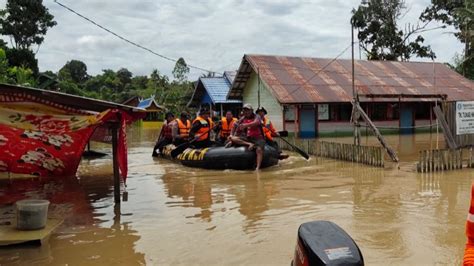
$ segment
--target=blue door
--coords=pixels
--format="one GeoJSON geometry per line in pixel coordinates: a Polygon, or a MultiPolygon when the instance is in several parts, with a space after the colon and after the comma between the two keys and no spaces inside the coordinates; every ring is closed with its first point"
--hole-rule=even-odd
{"type": "Polygon", "coordinates": [[[300,111],[300,118],[299,116],[300,124],[300,138],[315,138],[316,136],[316,119],[315,115],[316,113],[314,108],[312,107],[303,107],[300,111]]]}
{"type": "Polygon", "coordinates": [[[400,134],[413,134],[414,130],[413,128],[408,128],[414,126],[413,113],[413,108],[410,106],[401,104],[400,109],[400,125],[401,129],[400,130],[400,134]]]}

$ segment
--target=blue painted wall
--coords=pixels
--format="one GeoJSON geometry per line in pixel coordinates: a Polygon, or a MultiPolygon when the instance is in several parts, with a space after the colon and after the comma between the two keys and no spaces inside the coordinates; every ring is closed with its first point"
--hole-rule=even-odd
{"type": "Polygon", "coordinates": [[[200,104],[202,105],[205,104],[212,104],[212,100],[208,93],[207,92],[206,90],[205,93],[201,100],[200,104]]]}

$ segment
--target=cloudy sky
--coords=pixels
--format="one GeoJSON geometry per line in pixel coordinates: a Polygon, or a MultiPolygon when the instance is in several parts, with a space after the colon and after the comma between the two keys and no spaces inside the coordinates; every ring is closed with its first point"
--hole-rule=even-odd
{"type": "MultiPolygon", "coordinates": [[[[219,72],[238,68],[241,59],[244,54],[270,54],[333,58],[350,44],[350,29],[349,22],[351,9],[359,4],[361,0],[153,0],[57,0],[115,32],[158,53],[174,58],[183,57],[187,63],[219,72]]],[[[77,59],[87,63],[89,74],[98,74],[103,69],[112,69],[127,68],[136,75],[147,75],[155,68],[169,76],[175,64],[131,45],[110,34],[72,13],[50,0],[43,0],[44,4],[55,17],[57,25],[48,31],[45,40],[38,53],[40,69],[58,71],[68,60],[77,59]]],[[[462,45],[450,34],[451,28],[434,30],[424,33],[427,44],[431,45],[436,54],[438,62],[451,62],[455,52],[462,51],[462,45]]],[[[416,23],[420,12],[429,4],[430,0],[406,0],[409,12],[403,19],[403,23],[416,23]]],[[[196,70],[191,70],[190,78],[198,77],[203,72],[196,70]]],[[[342,57],[350,59],[350,48],[342,57]]],[[[4,8],[6,0],[0,0],[0,6],[4,8]]],[[[438,26],[434,22],[429,28],[438,26]]]]}

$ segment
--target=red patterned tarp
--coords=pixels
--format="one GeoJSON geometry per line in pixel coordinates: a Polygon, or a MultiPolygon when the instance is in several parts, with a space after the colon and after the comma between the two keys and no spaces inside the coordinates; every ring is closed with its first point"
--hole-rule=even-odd
{"type": "Polygon", "coordinates": [[[68,176],[75,175],[84,149],[94,129],[107,121],[120,119],[118,154],[119,169],[123,180],[127,175],[127,160],[126,127],[127,122],[131,122],[133,118],[125,112],[115,109],[110,109],[101,113],[88,113],[81,111],[75,113],[41,103],[20,101],[2,102],[0,108],[0,172],[7,172],[43,176],[68,176]]]}

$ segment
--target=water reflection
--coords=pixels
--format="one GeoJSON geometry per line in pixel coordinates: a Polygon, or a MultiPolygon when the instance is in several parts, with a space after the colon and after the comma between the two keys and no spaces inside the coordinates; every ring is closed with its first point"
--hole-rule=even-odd
{"type": "Polygon", "coordinates": [[[2,181],[0,188],[2,210],[9,210],[7,217],[3,212],[2,219],[14,219],[13,202],[23,198],[39,198],[48,199],[51,203],[49,211],[49,218],[64,219],[64,222],[56,232],[51,235],[50,239],[39,246],[29,246],[19,245],[0,249],[0,266],[7,263],[24,264],[69,264],[80,263],[117,264],[121,263],[144,264],[144,254],[135,251],[133,244],[141,238],[128,222],[121,222],[120,205],[113,207],[112,192],[112,180],[110,176],[98,173],[95,177],[87,175],[83,175],[79,178],[48,178],[6,181],[2,181]]]}
{"type": "MultiPolygon", "coordinates": [[[[364,255],[367,265],[387,265],[459,264],[464,244],[464,223],[469,201],[470,184],[474,177],[474,172],[469,170],[442,172],[431,174],[417,173],[414,167],[418,150],[436,146],[436,135],[389,136],[385,139],[396,149],[401,158],[400,169],[387,162],[384,169],[321,158],[312,158],[308,163],[296,155],[279,165],[256,173],[252,171],[211,171],[184,167],[167,160],[153,160],[149,155],[157,131],[141,130],[130,135],[128,192],[130,201],[122,203],[121,210],[114,208],[110,158],[82,162],[77,180],[45,180],[40,185],[27,179],[24,186],[0,186],[0,201],[8,203],[25,194],[45,196],[53,199],[63,212],[66,222],[44,247],[0,249],[0,263],[37,264],[164,264],[205,265],[219,263],[237,265],[259,264],[287,265],[291,259],[298,225],[313,220],[331,220],[345,229],[358,243],[364,255]]],[[[378,140],[366,137],[365,144],[376,145],[378,140]]],[[[99,145],[93,149],[110,149],[99,145]]],[[[336,141],[352,142],[349,138],[336,141]]]]}

